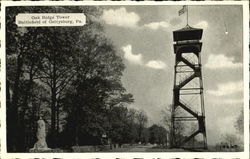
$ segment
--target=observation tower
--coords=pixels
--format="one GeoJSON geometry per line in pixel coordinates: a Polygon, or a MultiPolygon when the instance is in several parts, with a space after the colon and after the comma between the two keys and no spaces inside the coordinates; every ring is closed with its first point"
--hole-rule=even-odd
{"type": "Polygon", "coordinates": [[[202,43],[200,40],[202,39],[203,29],[193,28],[187,24],[185,27],[179,30],[173,31],[174,49],[175,58],[174,75],[173,100],[172,104],[171,121],[171,139],[170,144],[171,148],[186,148],[203,149],[207,149],[206,127],[205,122],[205,117],[204,100],[203,89],[202,72],[201,55],[202,43]]]}

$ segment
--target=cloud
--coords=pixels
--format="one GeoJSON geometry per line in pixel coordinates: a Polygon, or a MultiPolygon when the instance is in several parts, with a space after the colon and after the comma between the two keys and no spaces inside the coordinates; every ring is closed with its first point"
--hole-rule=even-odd
{"type": "Polygon", "coordinates": [[[124,52],[124,58],[131,62],[132,63],[141,65],[143,64],[142,59],[142,55],[140,54],[133,54],[132,51],[132,47],[131,45],[127,45],[127,46],[122,47],[122,49],[124,52]]]}
{"type": "Polygon", "coordinates": [[[168,23],[163,21],[159,22],[154,22],[146,24],[145,24],[142,26],[138,26],[138,22],[140,21],[140,17],[137,13],[133,12],[128,12],[125,7],[120,7],[122,8],[114,9],[104,10],[103,14],[101,17],[101,19],[110,25],[115,25],[120,27],[133,28],[141,28],[139,29],[146,28],[156,30],[161,28],[165,28],[169,27],[169,25],[168,23]]]}
{"type": "Polygon", "coordinates": [[[122,48],[122,49],[124,53],[124,58],[130,62],[137,65],[140,65],[155,69],[162,69],[166,68],[166,64],[162,61],[158,60],[151,60],[147,62],[148,63],[143,62],[143,58],[142,54],[134,54],[132,51],[132,47],[129,43],[129,45],[127,45],[123,47],[122,48]]]}
{"type": "Polygon", "coordinates": [[[153,60],[149,61],[146,65],[148,67],[155,69],[162,69],[166,68],[166,64],[164,62],[157,60],[153,60]]]}
{"type": "Polygon", "coordinates": [[[235,68],[242,67],[242,63],[238,63],[233,61],[236,60],[232,57],[228,57],[222,54],[218,54],[218,55],[211,54],[208,58],[208,60],[206,64],[205,63],[205,67],[210,69],[227,68],[232,68],[230,69],[235,68]]]}
{"type": "Polygon", "coordinates": [[[224,96],[234,94],[241,92],[243,92],[243,81],[239,81],[235,82],[229,82],[221,84],[219,84],[217,85],[217,89],[215,90],[208,90],[207,93],[211,95],[218,96],[224,96]]]}
{"type": "Polygon", "coordinates": [[[200,28],[204,29],[208,28],[209,25],[208,25],[207,21],[201,21],[194,25],[195,28],[200,28]]]}
{"type": "Polygon", "coordinates": [[[137,27],[137,24],[140,19],[139,15],[138,15],[134,12],[127,12],[127,11],[123,6],[122,8],[114,9],[104,10],[102,17],[101,17],[107,24],[112,25],[116,25],[122,27],[134,28],[137,27]]]}
{"type": "Polygon", "coordinates": [[[144,27],[154,30],[156,30],[160,28],[165,28],[169,27],[169,24],[165,22],[161,21],[162,22],[154,22],[146,24],[144,24],[144,27]]]}

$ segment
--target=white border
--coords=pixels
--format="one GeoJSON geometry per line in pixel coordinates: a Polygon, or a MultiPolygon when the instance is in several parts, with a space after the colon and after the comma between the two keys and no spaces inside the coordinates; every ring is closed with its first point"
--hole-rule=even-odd
{"type": "Polygon", "coordinates": [[[2,70],[1,75],[1,130],[0,134],[1,138],[1,158],[5,159],[14,158],[61,158],[92,158],[110,159],[121,158],[126,159],[143,158],[147,159],[160,158],[164,159],[167,158],[203,158],[207,159],[212,158],[226,158],[230,159],[235,158],[240,158],[245,159],[249,158],[249,46],[249,2],[245,1],[178,1],[158,2],[152,1],[134,2],[122,1],[76,1],[38,1],[34,2],[28,1],[18,1],[14,2],[6,1],[2,1],[1,10],[1,52],[0,56],[2,60],[1,65],[2,70]],[[6,89],[5,85],[6,79],[6,66],[5,43],[5,6],[18,6],[20,5],[25,6],[44,6],[48,5],[52,6],[61,5],[70,5],[68,6],[77,5],[140,5],[239,5],[243,6],[243,28],[244,48],[243,52],[244,74],[244,141],[244,152],[228,152],[224,153],[220,152],[204,152],[200,153],[196,152],[160,152],[138,153],[130,152],[132,153],[7,153],[6,148],[6,125],[5,121],[6,117],[6,100],[5,95],[6,89]]]}

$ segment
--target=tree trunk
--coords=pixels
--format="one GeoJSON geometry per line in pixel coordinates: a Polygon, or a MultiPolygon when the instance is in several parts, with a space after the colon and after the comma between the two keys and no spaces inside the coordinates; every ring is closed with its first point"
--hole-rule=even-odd
{"type": "Polygon", "coordinates": [[[74,142],[75,146],[77,146],[79,145],[79,114],[80,116],[79,110],[80,112],[79,107],[79,103],[76,103],[75,114],[75,123],[76,121],[75,126],[75,144],[74,142]]]}
{"type": "Polygon", "coordinates": [[[28,108],[28,104],[30,95],[32,91],[33,81],[33,63],[32,65],[29,72],[29,80],[28,84],[24,93],[25,93],[24,102],[23,100],[22,107],[23,108],[22,111],[21,110],[19,120],[20,124],[20,147],[21,145],[20,149],[23,151],[25,151],[26,146],[27,146],[29,145],[25,145],[25,115],[26,111],[28,108]]]}
{"type": "Polygon", "coordinates": [[[51,100],[52,98],[51,107],[51,144],[52,148],[56,146],[55,141],[55,137],[56,133],[55,135],[56,130],[55,123],[56,125],[55,121],[56,123],[56,95],[55,88],[52,88],[52,93],[51,100]]]}
{"type": "Polygon", "coordinates": [[[11,152],[19,151],[18,150],[18,108],[19,90],[19,86],[21,74],[22,67],[23,65],[23,61],[21,55],[19,55],[17,59],[17,66],[16,71],[14,84],[13,91],[13,95],[11,104],[8,106],[7,111],[7,150],[11,152]]]}
{"type": "Polygon", "coordinates": [[[57,102],[56,91],[57,91],[56,88],[56,59],[55,50],[53,53],[53,66],[52,75],[53,73],[51,92],[51,102],[52,100],[51,105],[51,145],[53,149],[56,145],[55,141],[56,141],[56,112],[56,100],[57,102]]]}
{"type": "MultiPolygon", "coordinates": [[[[56,143],[58,143],[59,139],[59,123],[60,125],[59,120],[59,102],[57,102],[56,107],[56,143]]],[[[58,145],[57,144],[57,146],[58,146],[58,145]]]]}

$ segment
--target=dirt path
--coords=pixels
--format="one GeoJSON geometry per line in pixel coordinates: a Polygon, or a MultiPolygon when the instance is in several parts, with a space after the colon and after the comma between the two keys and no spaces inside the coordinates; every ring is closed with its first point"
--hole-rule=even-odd
{"type": "Polygon", "coordinates": [[[135,147],[130,149],[129,148],[129,152],[147,152],[147,149],[150,149],[147,147],[135,147]]]}

